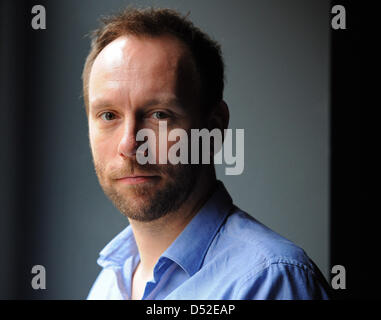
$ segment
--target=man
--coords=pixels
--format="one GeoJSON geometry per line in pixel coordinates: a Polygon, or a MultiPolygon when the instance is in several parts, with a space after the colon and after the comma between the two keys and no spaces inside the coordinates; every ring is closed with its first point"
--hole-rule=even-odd
{"type": "Polygon", "coordinates": [[[142,165],[137,160],[139,149],[143,142],[136,138],[140,129],[151,129],[156,136],[155,146],[150,146],[157,156],[168,151],[175,141],[160,141],[160,122],[165,121],[167,130],[180,128],[189,134],[192,129],[224,130],[228,127],[229,113],[223,95],[224,68],[219,45],[198,29],[186,18],[171,10],[146,10],[128,9],[120,14],[108,19],[94,35],[91,50],[85,65],[83,75],[85,104],[88,117],[90,143],[96,172],[104,192],[131,223],[101,251],[98,262],[103,268],[89,294],[88,299],[327,299],[329,288],[319,270],[300,248],[269,229],[233,205],[231,198],[221,182],[217,181],[213,164],[173,164],[149,163],[142,165]]]}

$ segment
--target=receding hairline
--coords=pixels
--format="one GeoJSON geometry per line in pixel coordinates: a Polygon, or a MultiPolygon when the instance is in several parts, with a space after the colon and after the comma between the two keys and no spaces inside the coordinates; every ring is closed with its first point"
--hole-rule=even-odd
{"type": "Polygon", "coordinates": [[[90,33],[92,41],[90,51],[86,59],[82,74],[83,86],[83,94],[86,110],[88,113],[88,83],[89,77],[94,61],[101,51],[110,43],[121,36],[126,35],[130,35],[142,38],[159,38],[168,35],[173,37],[185,46],[189,50],[192,60],[196,67],[197,76],[200,80],[200,94],[202,107],[207,111],[217,105],[223,96],[225,75],[224,72],[224,63],[219,43],[215,41],[207,34],[194,25],[188,18],[189,14],[184,15],[171,9],[161,8],[141,8],[127,7],[127,8],[111,16],[101,18],[102,26],[90,33]]]}
{"type": "MultiPolygon", "coordinates": [[[[163,40],[168,39],[177,45],[181,50],[177,56],[177,62],[176,67],[178,75],[184,76],[183,80],[184,79],[192,79],[192,82],[187,84],[193,85],[193,89],[195,89],[199,98],[201,93],[201,83],[200,74],[197,68],[196,62],[190,49],[186,43],[181,39],[170,33],[165,33],[156,35],[146,34],[134,34],[128,32],[119,36],[110,42],[100,50],[97,51],[97,54],[92,57],[91,62],[87,67],[86,80],[86,110],[87,114],[89,113],[90,105],[89,93],[90,81],[94,65],[96,61],[101,54],[106,49],[114,42],[124,39],[122,38],[140,40],[138,41],[163,40]]],[[[124,48],[121,50],[125,50],[124,48]]]]}
{"type": "Polygon", "coordinates": [[[197,72],[196,62],[191,51],[185,42],[172,34],[168,33],[158,35],[142,34],[137,34],[139,35],[127,33],[119,36],[111,41],[94,55],[89,72],[91,74],[92,69],[95,62],[101,54],[103,52],[111,45],[117,41],[121,41],[124,37],[127,40],[133,39],[143,42],[154,40],[153,41],[159,40],[158,41],[167,39],[176,44],[181,50],[178,56],[180,61],[191,63],[196,69],[195,71],[197,72]]]}

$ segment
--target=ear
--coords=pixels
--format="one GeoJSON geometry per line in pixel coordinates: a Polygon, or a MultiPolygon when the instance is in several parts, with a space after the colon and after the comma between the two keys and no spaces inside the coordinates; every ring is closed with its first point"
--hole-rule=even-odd
{"type": "MultiPolygon", "coordinates": [[[[222,135],[222,143],[224,142],[225,130],[226,129],[228,128],[230,115],[228,107],[225,101],[221,99],[221,101],[213,110],[209,118],[208,125],[209,132],[216,128],[220,130],[222,135]]],[[[211,145],[211,157],[212,157],[220,151],[220,148],[218,148],[214,149],[214,145],[215,144],[211,145]]]]}
{"type": "Polygon", "coordinates": [[[223,134],[224,130],[228,128],[229,120],[230,116],[228,107],[225,101],[221,99],[221,101],[213,110],[209,118],[208,124],[208,128],[210,131],[216,128],[220,129],[223,134]]]}

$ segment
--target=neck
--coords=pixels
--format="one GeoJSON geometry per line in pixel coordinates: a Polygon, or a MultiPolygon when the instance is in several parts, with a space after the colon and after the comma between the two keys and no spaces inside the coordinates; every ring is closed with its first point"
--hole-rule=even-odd
{"type": "Polygon", "coordinates": [[[214,190],[216,183],[216,178],[213,170],[213,174],[209,174],[201,175],[188,198],[176,212],[172,212],[154,221],[148,222],[142,222],[129,219],[134,235],[140,255],[140,262],[139,267],[144,274],[151,278],[153,274],[153,270],[156,263],[161,255],[171,244],[185,228],[188,224],[201,208],[211,195],[214,190]]]}

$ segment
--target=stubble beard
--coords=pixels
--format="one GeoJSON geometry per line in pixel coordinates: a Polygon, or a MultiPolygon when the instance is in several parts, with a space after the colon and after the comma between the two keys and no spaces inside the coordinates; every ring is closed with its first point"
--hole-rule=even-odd
{"type": "Polygon", "coordinates": [[[131,160],[126,160],[124,168],[114,171],[108,176],[105,167],[99,163],[94,162],[95,170],[100,184],[104,192],[118,210],[127,218],[142,222],[148,222],[156,220],[172,212],[176,212],[188,198],[195,187],[200,170],[200,166],[196,165],[186,165],[182,164],[174,165],[169,164],[163,165],[140,165],[136,162],[131,160]],[[161,177],[159,183],[164,185],[160,188],[156,185],[156,181],[140,184],[116,187],[117,183],[111,177],[127,175],[126,174],[135,172],[157,175],[161,177]]]}

